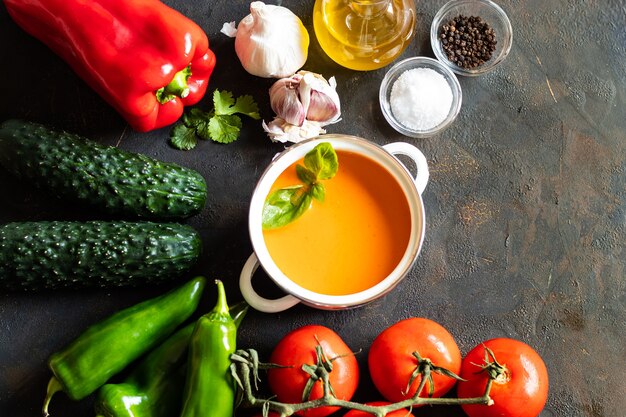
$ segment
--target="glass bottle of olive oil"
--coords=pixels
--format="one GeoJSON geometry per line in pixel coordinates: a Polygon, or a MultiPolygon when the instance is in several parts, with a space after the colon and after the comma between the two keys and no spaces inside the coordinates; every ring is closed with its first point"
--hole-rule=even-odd
{"type": "Polygon", "coordinates": [[[329,57],[342,66],[356,70],[374,70],[385,66],[397,58],[404,50],[413,38],[415,33],[415,6],[413,0],[316,0],[313,13],[314,31],[322,49],[327,53],[329,57]]]}

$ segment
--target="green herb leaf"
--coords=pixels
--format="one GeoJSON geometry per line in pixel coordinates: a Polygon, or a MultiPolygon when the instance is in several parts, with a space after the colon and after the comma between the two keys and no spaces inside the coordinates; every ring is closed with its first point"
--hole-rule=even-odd
{"type": "Polygon", "coordinates": [[[202,139],[206,140],[210,139],[209,128],[210,119],[214,116],[210,113],[204,112],[196,108],[192,109],[183,116],[183,123],[190,128],[194,128],[197,135],[202,139]]]}
{"type": "Polygon", "coordinates": [[[321,183],[316,183],[311,186],[311,190],[310,192],[313,198],[321,202],[323,202],[325,198],[325,188],[323,184],[321,183]]]}
{"type": "Polygon", "coordinates": [[[191,150],[197,145],[196,130],[193,128],[188,127],[184,124],[177,124],[170,132],[170,143],[176,148],[180,150],[191,150]]]}
{"type": "Polygon", "coordinates": [[[237,113],[240,113],[257,120],[261,119],[258,106],[251,95],[245,95],[237,98],[234,108],[237,113]]]}
{"type": "Polygon", "coordinates": [[[272,229],[284,226],[301,216],[309,207],[312,201],[311,195],[305,187],[300,185],[284,188],[275,191],[268,197],[264,205],[262,215],[262,227],[265,229],[272,229]]]}
{"type": "Polygon", "coordinates": [[[230,109],[235,104],[235,100],[233,96],[232,92],[226,91],[220,91],[216,89],[213,94],[213,101],[215,112],[216,114],[223,115],[233,114],[230,109]]]}
{"type": "Polygon", "coordinates": [[[213,141],[226,144],[233,142],[238,139],[240,130],[242,126],[242,122],[239,116],[235,115],[215,115],[209,120],[207,131],[201,133],[204,134],[208,133],[208,135],[213,141]]]}
{"type": "Polygon", "coordinates": [[[186,112],[183,116],[182,121],[187,127],[194,128],[204,123],[207,123],[209,119],[213,116],[213,114],[205,112],[197,108],[192,108],[186,112]]]}
{"type": "Polygon", "coordinates": [[[296,166],[296,173],[299,179],[304,183],[308,185],[314,184],[317,180],[317,177],[315,173],[307,168],[299,164],[297,165],[296,166]]]}
{"type": "Polygon", "coordinates": [[[264,229],[271,229],[281,227],[299,218],[311,206],[313,198],[323,203],[325,196],[325,188],[319,179],[330,179],[334,177],[338,169],[338,158],[332,146],[325,142],[318,145],[304,156],[304,166],[297,164],[295,168],[297,176],[304,184],[296,185],[279,189],[269,195],[264,204],[262,216],[262,225],[264,229]]]}
{"type": "Polygon", "coordinates": [[[239,96],[235,101],[232,93],[227,91],[221,91],[216,90],[214,93],[213,98],[215,114],[220,115],[231,115],[237,113],[243,114],[257,120],[260,119],[259,109],[257,104],[250,95],[239,96]]]}
{"type": "Polygon", "coordinates": [[[241,118],[234,113],[240,113],[255,119],[260,119],[258,106],[251,95],[240,96],[235,100],[232,93],[228,91],[220,91],[216,89],[213,94],[214,109],[208,113],[196,108],[188,110],[182,117],[183,127],[175,126],[170,132],[171,143],[177,148],[187,150],[196,146],[197,140],[196,135],[205,140],[211,139],[216,142],[227,144],[238,139],[242,124],[241,118]]]}
{"type": "Polygon", "coordinates": [[[324,142],[319,144],[311,151],[306,154],[304,160],[305,166],[315,174],[318,180],[325,180],[332,179],[335,175],[338,169],[338,159],[336,154],[330,143],[324,142]]]}

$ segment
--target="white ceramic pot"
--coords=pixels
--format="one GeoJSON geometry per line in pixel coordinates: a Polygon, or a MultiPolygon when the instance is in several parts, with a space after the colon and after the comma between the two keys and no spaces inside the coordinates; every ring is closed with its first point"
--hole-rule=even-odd
{"type": "Polygon", "coordinates": [[[413,265],[421,249],[425,231],[425,218],[423,202],[421,197],[429,178],[427,162],[423,154],[414,146],[403,142],[393,143],[381,146],[359,137],[334,134],[329,134],[295,144],[276,156],[262,175],[253,193],[249,211],[249,232],[254,252],[244,265],[240,277],[240,288],[245,299],[253,308],[265,312],[280,312],[301,302],[313,307],[323,309],[344,309],[361,305],[383,296],[396,286],[407,274],[413,265]],[[411,216],[411,233],[405,253],[393,271],[379,283],[363,291],[347,295],[330,295],[315,293],[295,283],[279,269],[271,257],[265,244],[262,229],[262,212],[265,201],[274,182],[283,171],[301,158],[321,142],[329,142],[335,150],[342,150],[357,153],[370,158],[389,171],[404,191],[409,207],[411,216]],[[277,299],[267,299],[260,296],[252,287],[252,277],[260,264],[267,274],[287,295],[277,299]],[[416,165],[417,173],[414,177],[396,155],[408,156],[416,165]]]}

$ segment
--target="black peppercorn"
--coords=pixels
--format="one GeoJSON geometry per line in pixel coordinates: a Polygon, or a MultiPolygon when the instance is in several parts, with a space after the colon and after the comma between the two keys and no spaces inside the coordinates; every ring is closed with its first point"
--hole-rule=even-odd
{"type": "Polygon", "coordinates": [[[440,32],[440,38],[443,49],[449,60],[459,66],[466,69],[475,68],[487,62],[495,51],[497,42],[495,32],[488,23],[478,16],[470,16],[458,15],[441,27],[440,32]]]}

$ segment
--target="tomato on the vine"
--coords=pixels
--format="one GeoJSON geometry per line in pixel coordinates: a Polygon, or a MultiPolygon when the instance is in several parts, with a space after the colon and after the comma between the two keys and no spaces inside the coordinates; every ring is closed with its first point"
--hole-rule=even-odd
{"type": "MultiPolygon", "coordinates": [[[[460,370],[461,360],[461,353],[451,334],[443,327],[434,321],[424,318],[410,318],[398,322],[380,333],[371,346],[368,356],[368,364],[371,377],[377,389],[388,401],[397,402],[413,397],[416,392],[421,380],[421,375],[416,376],[408,389],[409,382],[419,362],[414,353],[417,352],[422,359],[428,359],[436,366],[458,374],[460,370]]],[[[433,387],[427,381],[421,396],[426,396],[431,390],[434,397],[441,397],[454,386],[456,379],[437,373],[432,373],[433,387]]]]}
{"type": "Polygon", "coordinates": [[[490,372],[497,374],[491,386],[490,396],[494,403],[490,406],[482,405],[462,405],[463,410],[471,417],[537,417],[547,401],[548,389],[548,376],[546,367],[542,359],[534,349],[520,341],[507,338],[495,338],[487,341],[475,347],[467,354],[462,363],[461,376],[468,382],[459,382],[457,389],[459,398],[480,397],[484,395],[490,372]],[[487,362],[491,362],[493,366],[486,368],[487,362]]]}
{"type": "MultiPolygon", "coordinates": [[[[415,416],[405,409],[400,409],[387,414],[386,417],[413,417],[415,416]]],[[[361,411],[355,410],[351,410],[343,416],[346,417],[371,417],[372,415],[368,413],[361,411]]],[[[365,405],[378,406],[387,405],[391,403],[379,401],[369,402],[365,405]]]]}
{"type": "MultiPolygon", "coordinates": [[[[278,401],[286,403],[298,403],[303,402],[303,393],[310,376],[302,368],[302,364],[316,365],[317,361],[316,346],[321,346],[325,357],[332,362],[332,370],[329,375],[330,384],[336,397],[343,400],[350,400],[357,388],[359,376],[359,371],[357,361],[354,355],[339,335],[327,327],[316,325],[309,325],[297,329],[283,337],[275,347],[270,358],[270,363],[287,366],[283,368],[269,368],[268,373],[268,380],[271,391],[277,396],[278,401]]],[[[337,411],[338,407],[320,407],[313,409],[305,410],[297,414],[307,417],[323,417],[337,411]]],[[[318,380],[314,384],[309,397],[310,401],[323,397],[323,383],[318,380]]]]}

